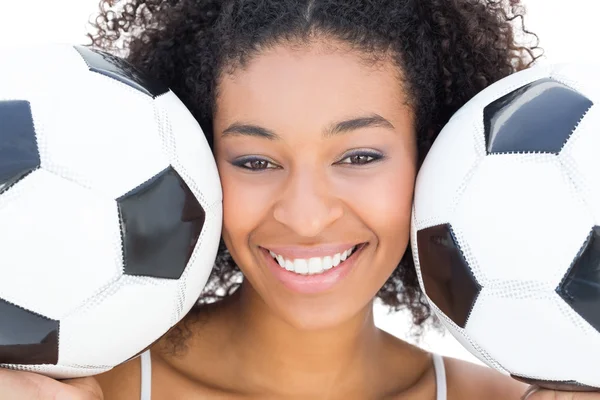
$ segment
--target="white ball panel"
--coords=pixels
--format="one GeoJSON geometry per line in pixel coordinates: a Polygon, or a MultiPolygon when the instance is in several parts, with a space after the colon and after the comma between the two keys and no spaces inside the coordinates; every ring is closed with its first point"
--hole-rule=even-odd
{"type": "Polygon", "coordinates": [[[177,322],[175,314],[178,282],[173,280],[129,276],[124,275],[114,284],[70,315],[61,320],[59,358],[59,363],[66,365],[78,365],[85,364],[91,366],[115,365],[135,355],[164,334],[177,322]]]}
{"type": "MultiPolygon", "coordinates": [[[[585,335],[578,326],[570,323],[561,310],[562,299],[549,291],[535,292],[524,298],[521,292],[513,292],[484,288],[476,303],[466,327],[466,332],[483,347],[487,349],[492,357],[513,374],[537,379],[563,381],[583,376],[590,377],[590,371],[597,373],[597,361],[600,356],[600,335],[585,335]]],[[[600,378],[596,377],[593,383],[600,386],[600,378]]]]}
{"type": "Polygon", "coordinates": [[[592,219],[568,177],[555,156],[544,154],[524,155],[496,155],[486,157],[471,180],[450,222],[460,235],[462,241],[469,244],[467,259],[475,257],[483,275],[476,278],[481,282],[512,280],[539,281],[552,290],[557,286],[587,237],[592,226],[592,219]]]}
{"type": "Polygon", "coordinates": [[[67,379],[91,376],[101,374],[113,368],[106,366],[96,368],[92,367],[88,368],[83,366],[47,365],[49,364],[37,365],[12,365],[0,364],[4,368],[16,370],[32,372],[44,375],[54,379],[67,379]]]}
{"type": "Polygon", "coordinates": [[[485,364],[492,368],[493,368],[502,373],[506,373],[504,368],[474,341],[473,340],[466,331],[458,326],[447,317],[435,304],[431,302],[431,307],[435,312],[444,326],[457,341],[467,350],[485,364]]]}
{"type": "Polygon", "coordinates": [[[172,91],[158,97],[155,102],[158,112],[160,113],[167,139],[166,145],[171,164],[186,182],[192,191],[200,200],[203,207],[208,207],[217,202],[222,200],[221,186],[215,161],[204,134],[198,123],[187,110],[185,106],[172,91]]]}
{"type": "Polygon", "coordinates": [[[160,139],[160,126],[156,116],[152,98],[116,80],[91,71],[86,71],[86,76],[72,77],[57,89],[50,97],[34,97],[32,109],[38,140],[42,167],[68,179],[74,180],[107,196],[114,199],[128,192],[166,168],[169,164],[160,139]]]}
{"type": "Polygon", "coordinates": [[[3,71],[0,75],[0,99],[28,99],[35,96],[56,95],[56,86],[62,82],[68,81],[78,74],[87,71],[87,65],[71,45],[50,45],[34,46],[3,47],[0,52],[0,67],[3,71]],[[19,62],[10,62],[12,60],[19,60],[19,62]]]}
{"type": "Polygon", "coordinates": [[[216,258],[222,224],[222,206],[220,201],[207,210],[205,223],[197,245],[191,257],[187,267],[179,281],[179,299],[181,308],[179,317],[183,317],[197,302],[210,275],[216,258]]]}
{"type": "Polygon", "coordinates": [[[600,104],[596,104],[590,109],[577,128],[559,155],[559,159],[563,165],[564,169],[569,175],[580,192],[582,197],[586,199],[587,206],[593,216],[594,224],[600,225],[600,184],[600,170],[598,162],[598,149],[600,149],[600,104]],[[590,151],[590,149],[596,149],[596,151],[590,151]]]}
{"type": "Polygon", "coordinates": [[[415,228],[418,230],[446,222],[453,207],[459,198],[471,172],[482,158],[484,154],[477,152],[477,141],[484,141],[483,136],[469,121],[471,116],[463,113],[462,117],[453,118],[436,139],[418,173],[415,188],[415,228]]]}
{"type": "Polygon", "coordinates": [[[59,319],[67,312],[77,307],[87,298],[120,276],[122,267],[120,231],[116,203],[108,199],[97,196],[91,191],[43,170],[36,170],[0,196],[0,242],[2,246],[2,262],[0,266],[0,297],[8,301],[53,319],[59,319]]]}
{"type": "Polygon", "coordinates": [[[600,68],[600,64],[590,63],[563,63],[561,64],[556,64],[552,66],[551,77],[556,80],[576,90],[587,97],[595,103],[600,102],[600,80],[598,77],[598,72],[600,68]]]}
{"type": "Polygon", "coordinates": [[[421,270],[420,263],[418,255],[418,247],[417,234],[418,230],[415,215],[415,207],[414,202],[411,213],[410,241],[409,244],[410,245],[416,272],[420,288],[423,293],[426,293],[422,275],[421,270]]]}

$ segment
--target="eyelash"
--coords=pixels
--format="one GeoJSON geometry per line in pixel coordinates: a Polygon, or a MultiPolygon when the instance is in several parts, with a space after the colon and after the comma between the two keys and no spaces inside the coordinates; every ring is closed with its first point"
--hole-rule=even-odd
{"type": "MultiPolygon", "coordinates": [[[[359,150],[346,155],[343,159],[333,164],[336,165],[361,166],[382,160],[384,156],[378,152],[359,150]],[[362,162],[344,162],[344,160],[351,160],[356,157],[368,158],[367,160],[362,162]]],[[[264,158],[253,156],[248,156],[233,161],[232,163],[234,166],[254,172],[259,171],[263,171],[269,169],[279,169],[280,167],[268,160],[264,158]],[[264,167],[251,167],[252,163],[263,163],[264,167]]]]}
{"type": "Polygon", "coordinates": [[[280,168],[270,161],[266,159],[254,156],[247,156],[249,157],[244,157],[233,161],[232,164],[237,167],[251,171],[263,171],[267,169],[276,169],[280,168]],[[256,163],[254,162],[264,163],[267,165],[271,165],[271,167],[265,168],[254,168],[250,166],[247,166],[247,164],[256,163]]]}
{"type": "Polygon", "coordinates": [[[342,165],[359,166],[370,164],[374,162],[380,161],[384,156],[380,153],[372,151],[361,150],[357,150],[345,155],[343,159],[334,164],[342,165]],[[366,157],[368,161],[364,162],[355,162],[357,163],[349,162],[343,162],[344,160],[348,160],[355,157],[366,157]]]}

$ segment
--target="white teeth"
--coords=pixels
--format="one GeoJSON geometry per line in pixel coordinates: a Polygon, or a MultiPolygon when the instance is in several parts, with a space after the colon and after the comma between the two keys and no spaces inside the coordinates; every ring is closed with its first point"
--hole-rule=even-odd
{"type": "Polygon", "coordinates": [[[293,262],[293,271],[300,274],[307,274],[309,273],[309,269],[307,260],[303,259],[295,259],[293,262]]]}
{"type": "Polygon", "coordinates": [[[352,248],[337,254],[331,256],[319,257],[315,257],[308,259],[299,259],[289,260],[271,251],[269,253],[278,263],[282,268],[300,274],[318,274],[328,270],[337,266],[344,261],[353,253],[357,246],[352,247],[352,248]]]}
{"type": "Polygon", "coordinates": [[[338,253],[333,256],[332,263],[333,267],[335,267],[339,265],[341,260],[341,255],[338,253]]]}
{"type": "MultiPolygon", "coordinates": [[[[310,258],[308,261],[308,272],[311,274],[319,273],[323,270],[322,266],[322,262],[321,258],[317,257],[313,257],[315,258],[310,258]]],[[[299,260],[295,260],[296,263],[299,260]]]]}

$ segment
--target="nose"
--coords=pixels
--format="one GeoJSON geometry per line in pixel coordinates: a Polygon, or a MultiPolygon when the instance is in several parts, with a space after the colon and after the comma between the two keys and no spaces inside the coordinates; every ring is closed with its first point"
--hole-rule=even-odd
{"type": "Polygon", "coordinates": [[[291,174],[288,178],[280,199],[274,206],[273,215],[278,222],[286,226],[300,236],[310,238],[318,236],[323,230],[342,217],[343,213],[343,208],[340,200],[336,198],[331,186],[326,180],[323,172],[305,172],[291,174]]]}

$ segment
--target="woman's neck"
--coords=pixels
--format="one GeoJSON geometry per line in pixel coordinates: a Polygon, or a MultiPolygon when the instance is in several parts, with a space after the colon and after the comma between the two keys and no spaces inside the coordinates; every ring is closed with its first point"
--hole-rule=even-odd
{"type": "Polygon", "coordinates": [[[367,379],[383,346],[383,336],[374,323],[371,303],[353,317],[335,326],[320,328],[307,328],[294,326],[277,315],[248,286],[241,289],[231,320],[232,341],[230,352],[238,367],[250,384],[270,390],[281,390],[287,393],[301,393],[308,390],[316,390],[320,393],[328,390],[337,391],[351,382],[355,384],[357,380],[367,379]]]}
{"type": "Polygon", "coordinates": [[[418,377],[419,368],[411,372],[412,367],[409,358],[424,360],[421,352],[381,331],[375,326],[371,303],[353,317],[335,326],[319,329],[305,329],[293,326],[279,317],[255,294],[243,287],[221,304],[212,307],[205,322],[199,323],[194,336],[189,340],[187,353],[178,360],[174,359],[169,363],[178,364],[177,369],[186,371],[190,378],[225,391],[269,395],[281,398],[292,394],[297,398],[317,398],[328,392],[342,396],[346,392],[354,398],[361,393],[367,398],[385,388],[390,375],[399,376],[393,387],[405,379],[409,383],[418,377]]]}

